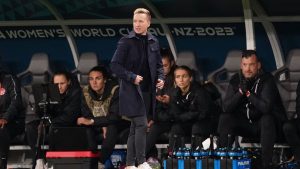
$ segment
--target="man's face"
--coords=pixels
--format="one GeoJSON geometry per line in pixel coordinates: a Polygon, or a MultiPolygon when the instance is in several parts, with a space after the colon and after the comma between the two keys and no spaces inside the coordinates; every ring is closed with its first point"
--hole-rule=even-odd
{"type": "Polygon", "coordinates": [[[89,74],[89,79],[88,77],[89,83],[89,84],[92,90],[99,94],[102,93],[105,85],[106,80],[104,78],[102,72],[96,71],[91,71],[89,74]]]}
{"type": "Polygon", "coordinates": [[[140,13],[138,14],[134,14],[133,19],[133,24],[134,32],[138,34],[146,35],[148,27],[150,26],[150,21],[147,15],[147,14],[140,13]]]}
{"type": "Polygon", "coordinates": [[[162,58],[163,67],[163,71],[165,76],[169,74],[171,70],[172,65],[173,67],[173,62],[170,61],[169,58],[162,58]]]}
{"type": "Polygon", "coordinates": [[[183,91],[189,87],[191,83],[192,79],[192,78],[188,73],[186,70],[181,69],[177,69],[174,73],[175,78],[175,82],[178,87],[183,91]]]}
{"type": "Polygon", "coordinates": [[[61,94],[62,94],[66,92],[70,83],[65,76],[66,75],[55,75],[53,79],[54,84],[58,85],[60,95],[61,94]]]}
{"type": "Polygon", "coordinates": [[[251,55],[250,57],[246,58],[242,58],[241,63],[241,68],[243,75],[246,79],[249,79],[255,77],[258,73],[261,67],[261,63],[259,61],[258,63],[257,56],[255,55],[251,55]]]}

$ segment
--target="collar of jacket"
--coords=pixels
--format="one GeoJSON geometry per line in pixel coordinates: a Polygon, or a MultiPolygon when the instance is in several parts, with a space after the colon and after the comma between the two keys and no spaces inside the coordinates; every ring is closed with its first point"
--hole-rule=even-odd
{"type": "MultiPolygon", "coordinates": [[[[147,32],[148,41],[153,41],[151,40],[156,41],[158,40],[151,34],[152,33],[147,32]]],[[[128,38],[135,38],[139,39],[139,37],[137,37],[136,33],[133,31],[132,31],[128,34],[128,38]]]]}
{"type": "Polygon", "coordinates": [[[175,93],[176,97],[179,98],[186,97],[188,95],[189,98],[194,97],[194,96],[197,91],[197,85],[199,85],[194,82],[191,82],[190,87],[186,94],[184,95],[182,95],[182,92],[179,87],[176,86],[175,93]]]}

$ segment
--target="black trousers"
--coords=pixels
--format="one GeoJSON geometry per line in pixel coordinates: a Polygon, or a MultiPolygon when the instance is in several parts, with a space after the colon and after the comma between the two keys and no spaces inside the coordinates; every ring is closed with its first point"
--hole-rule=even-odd
{"type": "Polygon", "coordinates": [[[101,155],[99,161],[104,164],[107,159],[109,159],[112,153],[117,142],[121,140],[124,144],[127,139],[129,133],[129,129],[130,123],[128,122],[121,122],[117,124],[111,124],[107,126],[106,138],[102,138],[102,127],[98,127],[94,129],[93,130],[93,136],[87,137],[90,138],[95,138],[91,140],[88,141],[92,142],[96,142],[96,146],[98,141],[102,142],[101,147],[101,155]]]}
{"type": "Polygon", "coordinates": [[[260,138],[260,140],[262,147],[262,162],[264,167],[269,166],[272,162],[273,148],[276,138],[276,123],[275,118],[271,115],[263,115],[259,120],[252,123],[251,123],[244,117],[236,115],[230,114],[221,114],[219,122],[218,131],[220,135],[220,146],[223,147],[227,147],[228,145],[232,145],[233,141],[234,140],[228,140],[228,134],[231,134],[233,136],[237,135],[247,137],[251,137],[260,138]]]}
{"type": "Polygon", "coordinates": [[[10,122],[2,128],[0,128],[0,155],[1,161],[0,164],[3,166],[0,166],[1,169],[4,168],[6,168],[6,160],[8,157],[9,148],[11,140],[16,136],[24,132],[24,123],[22,123],[17,121],[13,121],[15,122],[10,122]],[[1,160],[2,158],[4,160],[1,160]]]}
{"type": "Polygon", "coordinates": [[[208,118],[200,120],[199,120],[195,123],[194,124],[192,128],[192,134],[198,136],[200,136],[204,138],[208,138],[210,134],[216,134],[218,125],[218,120],[220,120],[216,117],[217,118],[208,118]]]}
{"type": "Polygon", "coordinates": [[[294,155],[295,160],[298,162],[300,162],[300,119],[296,119],[291,121],[290,121],[284,124],[283,129],[285,136],[286,140],[291,147],[292,147],[294,155]]]}
{"type": "Polygon", "coordinates": [[[161,135],[162,134],[166,132],[169,132],[171,128],[172,124],[173,123],[165,122],[155,122],[151,127],[147,135],[146,144],[146,156],[149,156],[149,154],[154,147],[158,139],[161,135]]]}
{"type": "MultiPolygon", "coordinates": [[[[170,147],[178,148],[178,146],[183,146],[184,142],[185,144],[183,137],[187,136],[192,138],[197,137],[197,141],[198,140],[196,144],[199,144],[207,138],[208,138],[210,134],[212,134],[216,133],[217,128],[218,124],[218,118],[205,118],[207,119],[199,120],[194,122],[174,123],[171,128],[170,132],[170,136],[169,143],[170,147]],[[177,140],[174,136],[176,137],[177,135],[177,140]]],[[[197,146],[198,145],[191,145],[193,146],[197,146]]],[[[200,145],[199,146],[203,146],[201,145],[200,145]]]]}

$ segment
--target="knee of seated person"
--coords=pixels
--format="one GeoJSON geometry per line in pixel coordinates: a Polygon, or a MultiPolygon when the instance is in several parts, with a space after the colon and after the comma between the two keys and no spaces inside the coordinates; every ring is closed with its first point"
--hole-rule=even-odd
{"type": "Polygon", "coordinates": [[[273,128],[275,128],[275,120],[274,116],[267,114],[268,115],[263,115],[261,118],[261,123],[262,127],[273,128]]]}
{"type": "Polygon", "coordinates": [[[275,120],[275,119],[273,115],[269,114],[265,114],[261,117],[261,121],[262,123],[267,122],[273,122],[274,124],[275,120]]]}
{"type": "Polygon", "coordinates": [[[113,130],[117,130],[117,125],[115,124],[111,124],[107,126],[108,129],[113,130]]]}
{"type": "Polygon", "coordinates": [[[223,124],[221,123],[227,123],[228,121],[232,121],[232,115],[228,113],[224,113],[220,115],[219,118],[219,123],[223,124]]]}
{"type": "Polygon", "coordinates": [[[178,138],[181,137],[177,134],[171,134],[171,137],[174,138],[178,138]]]}
{"type": "Polygon", "coordinates": [[[286,123],[283,125],[283,129],[284,133],[287,133],[294,130],[295,128],[292,123],[286,123]]]}
{"type": "Polygon", "coordinates": [[[184,137],[184,135],[179,133],[173,133],[172,135],[171,133],[171,138],[176,139],[184,137]]]}

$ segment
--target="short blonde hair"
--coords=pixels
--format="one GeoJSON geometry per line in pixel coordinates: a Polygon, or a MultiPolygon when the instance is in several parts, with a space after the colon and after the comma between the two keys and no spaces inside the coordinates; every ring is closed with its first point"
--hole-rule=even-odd
{"type": "Polygon", "coordinates": [[[150,21],[151,19],[150,11],[144,8],[137,8],[136,10],[135,8],[134,15],[137,14],[146,14],[148,17],[150,21]]]}

